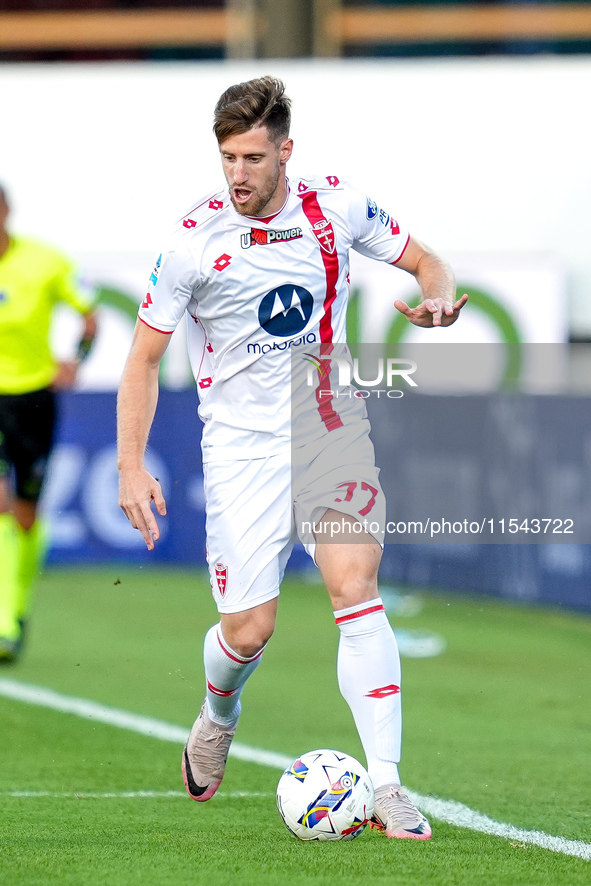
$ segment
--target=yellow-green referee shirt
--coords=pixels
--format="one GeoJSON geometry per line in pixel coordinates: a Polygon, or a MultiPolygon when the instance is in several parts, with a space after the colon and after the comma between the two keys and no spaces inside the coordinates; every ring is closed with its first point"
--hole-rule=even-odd
{"type": "Polygon", "coordinates": [[[50,350],[49,337],[52,311],[58,302],[65,302],[81,313],[89,313],[93,301],[82,292],[77,284],[73,266],[66,258],[54,249],[25,238],[11,237],[8,249],[0,259],[0,394],[21,394],[47,387],[53,382],[57,367],[50,350]]]}

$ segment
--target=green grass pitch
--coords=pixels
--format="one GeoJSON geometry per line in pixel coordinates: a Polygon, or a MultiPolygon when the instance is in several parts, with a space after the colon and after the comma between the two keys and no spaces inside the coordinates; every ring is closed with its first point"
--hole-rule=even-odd
{"type": "MultiPolygon", "coordinates": [[[[433,820],[432,842],[390,841],[369,829],[352,843],[302,844],[290,836],[280,820],[273,799],[280,770],[231,758],[221,790],[209,803],[197,804],[184,795],[180,769],[181,746],[0,696],[0,881],[7,886],[173,886],[247,886],[389,884],[416,886],[580,886],[591,883],[591,861],[433,820]]],[[[591,842],[591,619],[582,615],[530,608],[499,601],[444,593],[422,595],[424,608],[411,618],[390,615],[394,628],[434,631],[446,638],[446,650],[435,658],[403,659],[404,735],[402,773],[405,784],[419,793],[461,802],[495,820],[575,840],[591,842]]],[[[51,570],[41,579],[27,651],[17,666],[1,668],[0,675],[190,728],[203,698],[202,635],[217,618],[205,574],[178,570],[112,568],[100,570],[51,570]]],[[[294,756],[317,747],[336,747],[364,760],[348,709],[337,690],[335,660],[338,636],[327,597],[320,586],[291,576],[283,586],[277,631],[245,691],[237,742],[294,756]]]]}

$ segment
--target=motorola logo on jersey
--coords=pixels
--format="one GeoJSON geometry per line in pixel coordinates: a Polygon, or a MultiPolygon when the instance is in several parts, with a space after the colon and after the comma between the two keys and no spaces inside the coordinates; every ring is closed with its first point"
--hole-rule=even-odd
{"type": "Polygon", "coordinates": [[[295,335],[304,329],[311,317],[313,308],[313,298],[310,292],[302,287],[291,284],[285,284],[272,290],[263,297],[259,308],[258,315],[260,324],[268,334],[275,336],[286,337],[295,335]]]}

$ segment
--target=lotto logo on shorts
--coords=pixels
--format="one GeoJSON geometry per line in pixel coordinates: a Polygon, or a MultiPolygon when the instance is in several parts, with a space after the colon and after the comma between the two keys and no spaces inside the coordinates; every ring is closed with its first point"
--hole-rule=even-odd
{"type": "Polygon", "coordinates": [[[218,590],[222,597],[224,596],[227,588],[227,579],[228,571],[226,566],[220,563],[215,564],[215,574],[218,590]]]}

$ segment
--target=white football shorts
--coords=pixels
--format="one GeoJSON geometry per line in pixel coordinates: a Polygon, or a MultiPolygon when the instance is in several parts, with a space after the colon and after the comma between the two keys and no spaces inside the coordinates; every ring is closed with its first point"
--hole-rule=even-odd
{"type": "MultiPolygon", "coordinates": [[[[370,535],[383,545],[386,510],[385,497],[379,482],[373,447],[368,434],[369,422],[359,422],[353,432],[351,426],[336,430],[325,436],[321,442],[264,458],[234,461],[209,461],[204,466],[206,511],[207,555],[213,595],[220,613],[240,612],[257,606],[278,596],[286,565],[294,544],[299,538],[313,559],[315,551],[314,527],[329,508],[354,517],[370,535]]],[[[338,531],[329,541],[339,544],[338,531]]]]}

